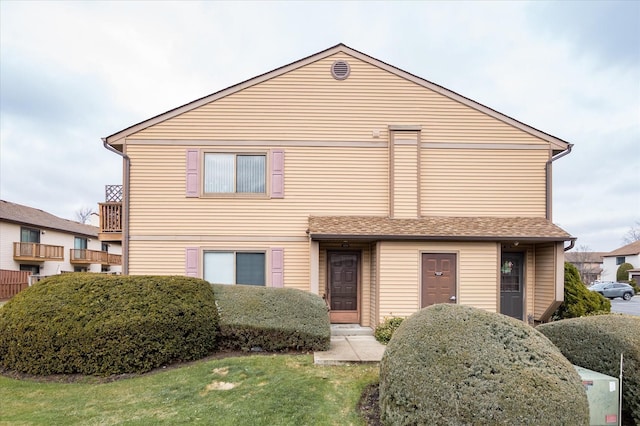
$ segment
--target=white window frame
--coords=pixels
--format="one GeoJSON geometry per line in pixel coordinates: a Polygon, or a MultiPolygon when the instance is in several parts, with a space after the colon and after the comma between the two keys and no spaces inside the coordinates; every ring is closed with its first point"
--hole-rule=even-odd
{"type": "Polygon", "coordinates": [[[206,197],[238,197],[261,198],[269,197],[269,154],[265,151],[235,151],[217,150],[213,151],[209,150],[203,150],[201,168],[202,172],[201,183],[202,187],[201,194],[206,197]],[[231,155],[234,157],[233,166],[233,174],[232,191],[222,192],[207,192],[207,172],[206,163],[208,155],[231,155]],[[263,183],[264,187],[262,192],[238,192],[237,188],[238,182],[238,170],[237,172],[238,158],[242,156],[254,156],[264,158],[263,183]]]}
{"type": "Polygon", "coordinates": [[[231,250],[219,249],[208,250],[204,249],[202,253],[202,259],[203,263],[202,275],[203,279],[208,281],[207,276],[207,266],[206,257],[208,253],[233,254],[233,283],[222,283],[211,281],[208,282],[213,284],[236,285],[252,285],[260,287],[266,287],[268,284],[268,270],[267,266],[268,258],[266,250],[254,249],[231,250]],[[259,254],[263,255],[263,262],[264,260],[263,268],[264,268],[263,272],[264,280],[262,285],[255,284],[237,283],[237,254],[259,254]]]}

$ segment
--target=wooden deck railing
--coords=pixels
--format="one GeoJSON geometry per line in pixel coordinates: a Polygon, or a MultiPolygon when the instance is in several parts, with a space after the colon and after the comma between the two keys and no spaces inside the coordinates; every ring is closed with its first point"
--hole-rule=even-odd
{"type": "Polygon", "coordinates": [[[29,261],[39,261],[56,260],[60,261],[64,260],[64,247],[62,246],[49,245],[45,244],[21,242],[13,242],[13,254],[14,260],[29,261]]]}
{"type": "Polygon", "coordinates": [[[105,251],[101,251],[86,249],[70,249],[70,263],[75,264],[98,264],[109,265],[109,253],[105,251]]]}
{"type": "Polygon", "coordinates": [[[99,203],[100,217],[100,233],[122,233],[122,202],[106,202],[104,203],[99,203]]]}
{"type": "Polygon", "coordinates": [[[111,265],[121,265],[122,263],[122,255],[116,254],[108,254],[108,264],[111,265]]]}
{"type": "Polygon", "coordinates": [[[22,290],[28,287],[29,283],[29,277],[31,273],[27,271],[22,271],[0,270],[0,300],[7,300],[14,296],[22,290]]]}

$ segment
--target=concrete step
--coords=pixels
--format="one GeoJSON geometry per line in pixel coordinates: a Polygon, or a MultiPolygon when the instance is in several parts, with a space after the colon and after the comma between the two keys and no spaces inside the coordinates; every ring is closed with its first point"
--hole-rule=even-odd
{"type": "Polygon", "coordinates": [[[363,327],[358,324],[331,324],[331,336],[373,336],[373,329],[369,327],[363,327]]]}

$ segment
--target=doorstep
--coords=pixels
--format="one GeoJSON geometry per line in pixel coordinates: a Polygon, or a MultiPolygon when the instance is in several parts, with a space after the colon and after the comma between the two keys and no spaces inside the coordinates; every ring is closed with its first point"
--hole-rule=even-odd
{"type": "Polygon", "coordinates": [[[331,335],[330,349],[327,351],[320,351],[314,352],[314,363],[318,365],[335,365],[355,363],[376,363],[381,361],[385,348],[385,346],[380,343],[371,335],[331,335]]]}

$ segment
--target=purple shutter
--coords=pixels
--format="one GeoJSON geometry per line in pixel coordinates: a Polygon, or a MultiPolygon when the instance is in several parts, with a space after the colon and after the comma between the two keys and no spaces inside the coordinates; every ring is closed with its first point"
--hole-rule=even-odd
{"type": "Polygon", "coordinates": [[[284,198],[284,150],[271,150],[271,198],[284,198]]]}
{"type": "Polygon", "coordinates": [[[199,249],[196,247],[186,247],[185,275],[191,277],[198,277],[198,261],[199,249]]]}
{"type": "Polygon", "coordinates": [[[186,155],[186,197],[199,197],[199,150],[187,150],[186,155]]]}
{"type": "Polygon", "coordinates": [[[271,286],[281,288],[284,286],[284,248],[271,248],[271,286]]]}

